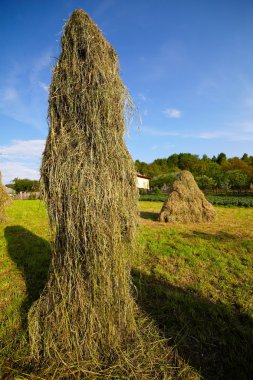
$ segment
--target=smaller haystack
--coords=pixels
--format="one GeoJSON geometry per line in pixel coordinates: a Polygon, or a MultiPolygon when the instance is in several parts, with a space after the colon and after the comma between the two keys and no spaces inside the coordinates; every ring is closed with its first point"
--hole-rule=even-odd
{"type": "Polygon", "coordinates": [[[9,201],[9,197],[5,188],[2,183],[2,176],[0,171],[0,222],[3,222],[5,219],[5,206],[9,201]]]}
{"type": "Polygon", "coordinates": [[[214,220],[216,216],[214,208],[207,200],[195,181],[193,176],[190,172],[185,170],[178,174],[173,184],[167,200],[165,201],[163,206],[159,215],[159,222],[179,222],[184,223],[191,222],[193,223],[210,222],[214,220]]]}

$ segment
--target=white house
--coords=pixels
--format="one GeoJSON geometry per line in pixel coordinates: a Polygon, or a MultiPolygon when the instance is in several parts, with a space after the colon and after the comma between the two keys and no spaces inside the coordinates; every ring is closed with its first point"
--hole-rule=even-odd
{"type": "Polygon", "coordinates": [[[138,190],[139,189],[145,189],[149,190],[150,186],[149,185],[150,177],[145,176],[139,173],[137,173],[136,182],[138,190]]]}

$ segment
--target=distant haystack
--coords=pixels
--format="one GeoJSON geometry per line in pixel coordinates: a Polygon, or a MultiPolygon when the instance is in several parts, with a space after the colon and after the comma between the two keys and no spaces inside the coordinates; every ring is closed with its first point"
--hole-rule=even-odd
{"type": "Polygon", "coordinates": [[[177,176],[173,184],[167,200],[165,201],[159,216],[159,221],[164,222],[178,222],[185,223],[190,222],[194,223],[205,222],[210,222],[214,220],[216,216],[214,208],[207,200],[195,181],[193,175],[188,171],[182,171],[177,176]]]}
{"type": "Polygon", "coordinates": [[[5,188],[2,183],[2,176],[0,171],[0,222],[3,222],[5,219],[5,206],[9,201],[9,197],[7,193],[5,188]]]}

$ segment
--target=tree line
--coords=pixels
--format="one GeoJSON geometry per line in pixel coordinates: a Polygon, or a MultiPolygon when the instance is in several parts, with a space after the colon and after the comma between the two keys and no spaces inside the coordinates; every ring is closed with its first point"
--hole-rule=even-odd
{"type": "Polygon", "coordinates": [[[18,194],[21,192],[38,192],[40,187],[40,185],[39,181],[35,180],[15,178],[14,179],[12,182],[12,183],[5,185],[8,187],[12,189],[18,194]]]}
{"type": "MultiPolygon", "coordinates": [[[[211,158],[204,154],[201,158],[197,155],[189,153],[180,153],[178,154],[173,154],[167,158],[160,158],[156,159],[151,163],[142,162],[138,160],[135,161],[136,172],[151,177],[151,187],[160,189],[165,185],[169,186],[174,179],[177,172],[181,170],[188,170],[192,173],[200,188],[204,190],[214,190],[218,189],[229,190],[247,190],[253,182],[253,157],[245,153],[241,158],[237,157],[227,158],[226,153],[221,153],[211,158]]],[[[24,192],[35,192],[39,191],[39,181],[27,179],[14,178],[13,182],[5,186],[14,189],[17,193],[24,192]]]]}
{"type": "Polygon", "coordinates": [[[223,152],[211,158],[206,155],[200,157],[197,155],[189,153],[185,153],[173,154],[167,158],[160,158],[156,159],[151,163],[142,162],[138,160],[135,161],[135,166],[138,173],[151,177],[151,187],[160,189],[165,185],[169,186],[174,179],[176,173],[181,170],[188,170],[192,173],[200,188],[204,190],[235,190],[237,191],[248,190],[253,182],[253,157],[245,153],[241,158],[237,157],[227,158],[226,154],[223,152]]]}

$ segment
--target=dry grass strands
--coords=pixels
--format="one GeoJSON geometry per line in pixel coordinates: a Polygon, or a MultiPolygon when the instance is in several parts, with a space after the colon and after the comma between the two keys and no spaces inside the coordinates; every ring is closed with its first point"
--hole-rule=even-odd
{"type": "Polygon", "coordinates": [[[206,199],[202,191],[200,190],[191,173],[187,171],[182,171],[177,176],[172,186],[168,199],[164,203],[159,216],[159,221],[164,222],[198,223],[205,222],[210,222],[214,220],[216,216],[214,208],[206,199]]]}
{"type": "Polygon", "coordinates": [[[136,317],[137,309],[132,295],[129,258],[133,248],[137,216],[137,195],[134,166],[124,142],[126,104],[131,105],[127,91],[119,76],[117,55],[85,12],[77,10],[70,17],[62,37],[62,52],[55,67],[50,88],[49,105],[50,128],[42,163],[42,182],[51,225],[55,235],[49,281],[42,295],[29,312],[29,332],[32,354],[41,369],[52,379],[52,373],[57,374],[57,379],[112,378],[116,374],[122,373],[122,378],[169,379],[172,372],[167,366],[167,352],[153,326],[141,317],[136,317]],[[164,368],[161,374],[161,364],[164,368]]]}
{"type": "Polygon", "coordinates": [[[6,220],[5,209],[6,204],[10,203],[10,199],[6,190],[2,183],[2,176],[0,171],[0,222],[4,222],[6,220]]]}

